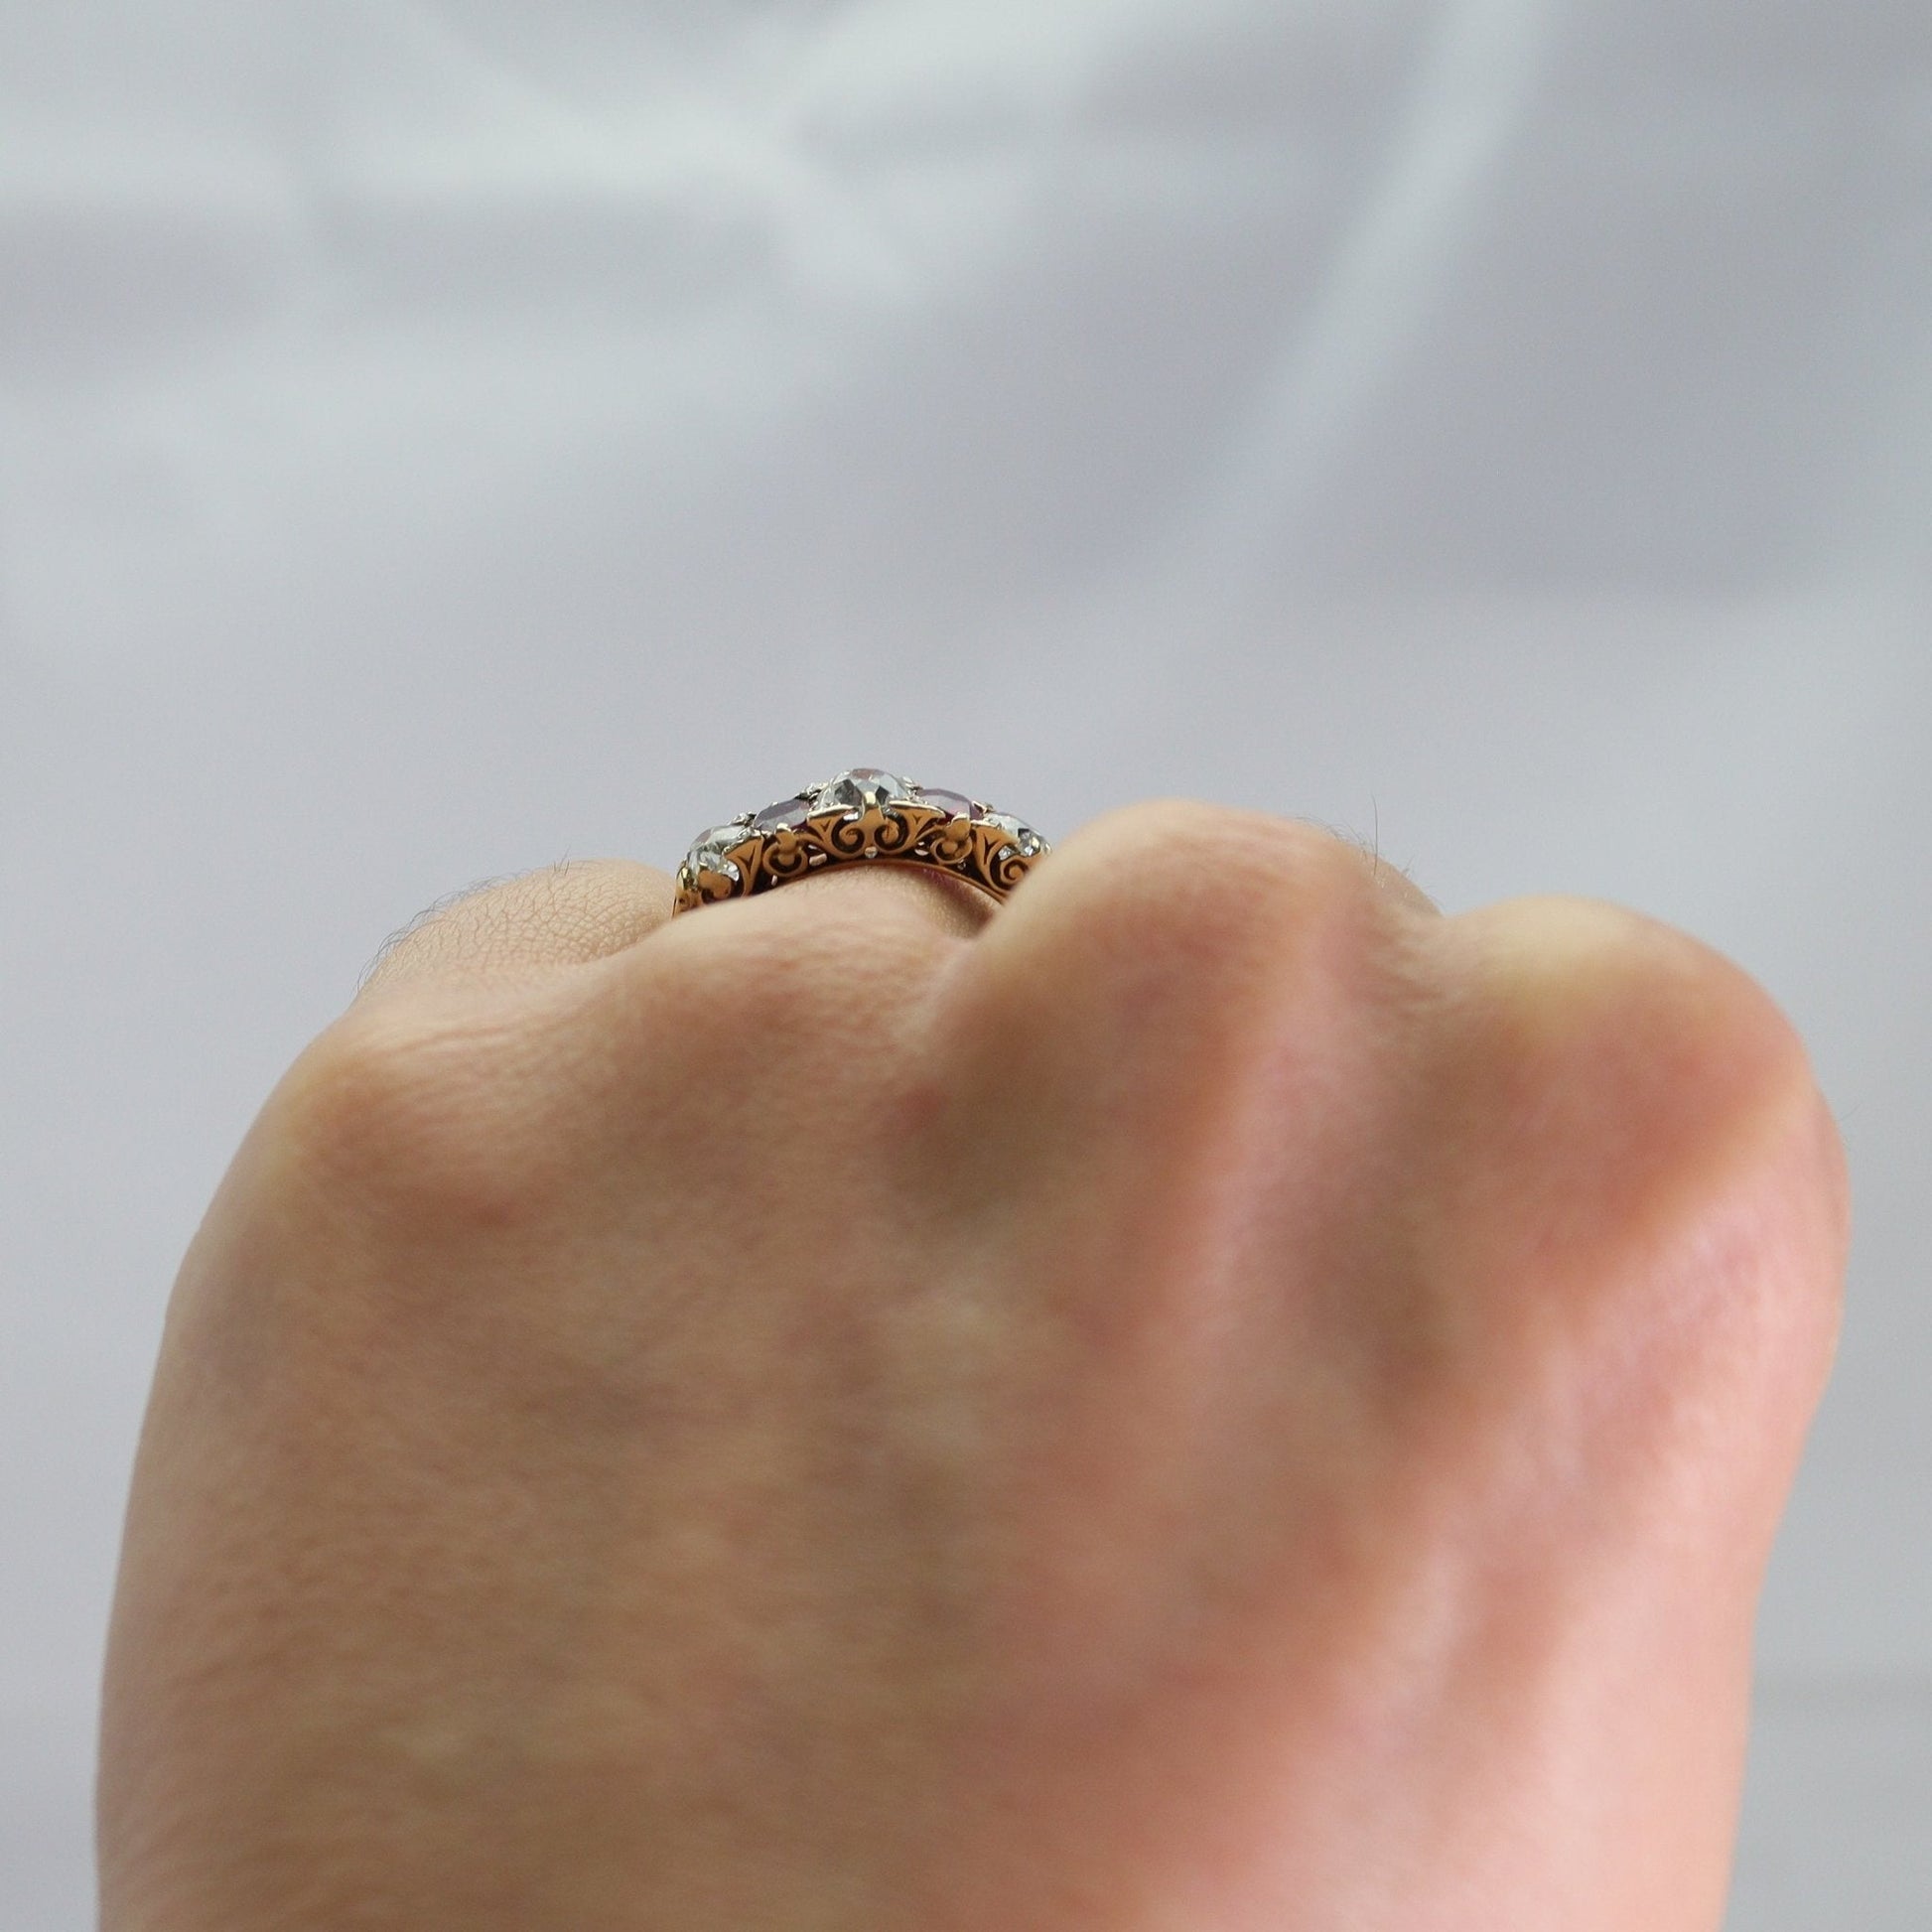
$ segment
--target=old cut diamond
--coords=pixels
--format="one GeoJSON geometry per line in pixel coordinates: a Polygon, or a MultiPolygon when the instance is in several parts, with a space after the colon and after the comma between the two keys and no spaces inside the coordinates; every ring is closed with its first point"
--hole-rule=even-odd
{"type": "Polygon", "coordinates": [[[817,791],[810,807],[815,812],[835,809],[861,812],[874,807],[882,808],[894,800],[909,800],[912,790],[903,778],[876,767],[856,767],[842,773],[817,791]]]}
{"type": "Polygon", "coordinates": [[[755,836],[752,826],[743,821],[710,828],[694,842],[687,856],[686,864],[694,876],[708,872],[736,880],[742,877],[740,869],[728,854],[755,836]]]}
{"type": "Polygon", "coordinates": [[[990,812],[983,815],[981,822],[997,827],[1005,833],[1009,841],[1022,858],[1034,858],[1045,849],[1044,843],[1035,831],[1011,814],[990,812]]]}

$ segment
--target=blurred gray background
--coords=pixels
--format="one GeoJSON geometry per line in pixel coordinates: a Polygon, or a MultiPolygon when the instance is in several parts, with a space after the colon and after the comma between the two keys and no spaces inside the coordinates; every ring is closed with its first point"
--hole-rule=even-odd
{"type": "Polygon", "coordinates": [[[1132,796],[1170,790],[1311,817],[1370,837],[1452,909],[1539,890],[1615,897],[1698,931],[1763,978],[1808,1035],[1852,1152],[1859,1219],[1848,1329],[1769,1588],[1732,1932],[1921,1932],[1932,1923],[1932,1421],[1926,1201],[1932,1171],[1932,10],[1921,0],[475,0],[0,4],[0,1932],[77,1932],[91,1920],[88,1809],[96,1679],[127,1470],[171,1275],[237,1138],[287,1061],[340,1011],[382,936],[451,889],[575,855],[674,861],[696,828],[856,760],[985,792],[1055,833],[1132,796]]]}

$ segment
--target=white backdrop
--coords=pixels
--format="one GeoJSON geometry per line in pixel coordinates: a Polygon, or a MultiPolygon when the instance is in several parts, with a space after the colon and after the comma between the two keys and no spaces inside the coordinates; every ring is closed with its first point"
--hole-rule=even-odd
{"type": "Polygon", "coordinates": [[[1773,1573],[1732,1932],[1921,1932],[1932,1920],[1932,1410],[1925,1202],[1932,1149],[1932,10],[1916,0],[600,0],[0,1],[0,1932],[79,1932],[91,1919],[87,1811],[96,1675],[129,1457],[171,1274],[237,1137],[287,1060],[340,1010],[382,935],[451,888],[565,857],[621,852],[671,864],[697,827],[856,760],[989,793],[1054,833],[1132,795],[1173,790],[1311,816],[1372,837],[1452,909],[1526,891],[1592,892],[1690,926],[1758,973],[1807,1032],[1853,1155],[1859,1227],[1845,1345],[1773,1573]]]}

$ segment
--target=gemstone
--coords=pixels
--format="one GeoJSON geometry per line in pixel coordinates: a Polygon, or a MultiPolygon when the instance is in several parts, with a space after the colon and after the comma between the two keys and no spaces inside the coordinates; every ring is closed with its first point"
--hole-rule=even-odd
{"type": "Polygon", "coordinates": [[[1004,831],[1022,858],[1033,858],[1045,850],[1045,844],[1035,832],[1013,815],[993,812],[983,814],[981,822],[997,827],[1004,831]]]}
{"type": "Polygon", "coordinates": [[[711,828],[694,841],[685,862],[694,875],[709,872],[737,879],[741,877],[740,868],[726,855],[755,836],[753,827],[744,821],[711,828]]]}
{"type": "Polygon", "coordinates": [[[818,790],[811,802],[813,812],[834,810],[863,811],[871,807],[882,807],[893,800],[909,798],[911,789],[905,780],[890,772],[874,767],[855,767],[840,774],[818,790]]]}
{"type": "Polygon", "coordinates": [[[954,791],[931,787],[920,787],[920,795],[923,800],[955,817],[972,815],[974,806],[972,800],[954,791]]]}
{"type": "Polygon", "coordinates": [[[752,829],[760,834],[770,834],[783,829],[794,829],[803,824],[812,809],[811,799],[803,797],[796,797],[771,804],[757,814],[752,823],[752,829]]]}

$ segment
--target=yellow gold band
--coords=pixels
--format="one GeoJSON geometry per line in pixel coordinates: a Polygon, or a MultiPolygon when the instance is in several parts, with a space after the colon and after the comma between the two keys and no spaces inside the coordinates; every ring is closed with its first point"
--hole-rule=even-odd
{"type": "Polygon", "coordinates": [[[1031,827],[960,793],[925,787],[875,767],[855,767],[824,783],[706,831],[692,846],[678,872],[674,914],[731,897],[747,897],[835,866],[871,863],[911,864],[956,878],[1001,901],[1050,848],[1031,827]]]}

